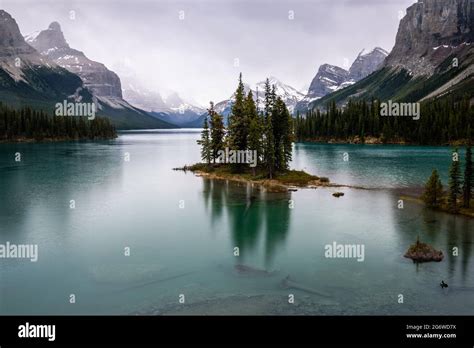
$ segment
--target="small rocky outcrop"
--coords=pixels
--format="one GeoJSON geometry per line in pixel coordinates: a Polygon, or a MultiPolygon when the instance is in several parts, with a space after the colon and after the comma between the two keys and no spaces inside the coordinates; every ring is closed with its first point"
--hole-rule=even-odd
{"type": "Polygon", "coordinates": [[[406,253],[405,253],[404,257],[409,258],[418,263],[424,262],[428,262],[432,261],[439,262],[444,258],[442,251],[437,250],[432,246],[428,244],[420,242],[418,238],[416,243],[410,246],[406,253]]]}
{"type": "Polygon", "coordinates": [[[332,194],[334,197],[338,198],[345,195],[344,194],[343,192],[336,192],[332,194]]]}

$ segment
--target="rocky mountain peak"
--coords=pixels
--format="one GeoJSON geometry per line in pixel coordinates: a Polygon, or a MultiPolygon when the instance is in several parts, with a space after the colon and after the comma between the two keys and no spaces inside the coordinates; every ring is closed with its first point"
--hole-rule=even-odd
{"type": "Polygon", "coordinates": [[[408,8],[405,17],[401,19],[394,48],[385,61],[385,65],[391,67],[401,67],[406,69],[414,75],[431,75],[439,63],[450,55],[462,45],[468,44],[473,42],[474,5],[472,0],[420,0],[408,8]],[[436,48],[442,47],[441,51],[436,48]]]}
{"type": "Polygon", "coordinates": [[[316,75],[313,79],[311,83],[309,88],[307,97],[312,99],[321,97],[336,90],[338,87],[340,85],[348,79],[349,73],[348,71],[344,69],[334,65],[324,64],[320,66],[316,75]]]}
{"type": "Polygon", "coordinates": [[[70,47],[66,40],[58,22],[52,22],[48,28],[39,32],[26,37],[27,42],[43,55],[51,59],[57,64],[75,74],[79,75],[83,81],[85,86],[89,88],[97,97],[107,97],[122,98],[122,91],[120,79],[114,72],[107,69],[104,64],[91,60],[85,56],[83,52],[74,49],[70,47]]]}
{"type": "Polygon", "coordinates": [[[47,54],[51,51],[59,49],[68,49],[70,48],[65,38],[60,25],[58,22],[52,22],[47,29],[31,35],[26,37],[27,42],[31,44],[42,54],[47,54]]]}
{"type": "Polygon", "coordinates": [[[10,14],[3,10],[0,10],[0,56],[5,57],[5,56],[10,57],[8,56],[27,54],[32,54],[36,51],[26,43],[14,18],[10,14]]]}
{"type": "Polygon", "coordinates": [[[366,77],[383,66],[383,63],[389,53],[382,48],[376,47],[369,52],[365,52],[365,49],[360,52],[355,60],[352,64],[349,70],[330,64],[321,64],[316,75],[313,79],[306,95],[296,106],[296,110],[305,111],[310,103],[331,93],[349,86],[366,77]]]}
{"type": "Polygon", "coordinates": [[[365,54],[365,50],[362,50],[351,66],[349,70],[349,78],[355,80],[353,81],[358,81],[367,76],[380,67],[388,55],[388,52],[378,46],[371,51],[365,54]]]}
{"type": "Polygon", "coordinates": [[[59,23],[55,21],[51,23],[48,28],[50,30],[57,31],[61,32],[61,27],[59,23]]]}

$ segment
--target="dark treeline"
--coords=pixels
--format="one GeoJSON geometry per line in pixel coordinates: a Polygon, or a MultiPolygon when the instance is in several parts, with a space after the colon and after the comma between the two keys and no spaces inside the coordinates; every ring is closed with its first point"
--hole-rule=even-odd
{"type": "Polygon", "coordinates": [[[474,128],[474,107],[470,106],[469,96],[465,96],[461,101],[456,102],[449,97],[439,101],[422,102],[420,108],[420,118],[415,121],[412,117],[402,116],[380,116],[380,102],[376,100],[368,101],[351,101],[342,109],[338,109],[335,103],[328,105],[326,112],[317,111],[311,111],[305,116],[297,115],[295,128],[297,139],[301,141],[325,141],[331,139],[345,141],[358,137],[360,142],[364,142],[366,137],[372,137],[380,139],[383,143],[394,143],[403,142],[427,145],[439,145],[468,140],[470,130],[474,128]]]}
{"type": "Polygon", "coordinates": [[[33,139],[38,141],[47,140],[105,139],[116,138],[116,131],[114,127],[108,119],[96,117],[95,119],[90,121],[85,117],[65,117],[51,116],[41,111],[37,111],[27,107],[20,110],[12,109],[0,103],[0,141],[13,141],[33,139]]]}
{"type": "Polygon", "coordinates": [[[443,208],[453,213],[458,213],[461,208],[469,209],[474,208],[471,202],[474,194],[474,167],[472,159],[472,150],[470,141],[466,146],[464,165],[464,175],[462,175],[462,163],[457,149],[453,150],[452,161],[449,171],[449,176],[448,189],[446,193],[443,190],[443,186],[438,173],[437,169],[434,169],[430,177],[425,185],[425,189],[422,198],[428,207],[433,208],[443,208]]]}

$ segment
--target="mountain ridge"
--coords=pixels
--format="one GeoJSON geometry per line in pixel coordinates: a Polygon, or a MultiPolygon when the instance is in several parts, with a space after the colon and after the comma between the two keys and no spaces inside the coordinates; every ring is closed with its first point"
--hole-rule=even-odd
{"type": "Polygon", "coordinates": [[[474,58],[474,47],[472,43],[474,34],[472,27],[474,20],[472,3],[467,0],[423,0],[411,5],[400,22],[394,47],[381,68],[370,75],[345,89],[333,93],[311,103],[309,109],[324,108],[330,103],[334,102],[340,106],[344,106],[349,99],[375,99],[414,102],[450,95],[459,98],[466,93],[471,94],[471,103],[474,102],[474,76],[473,72],[474,58]]]}
{"type": "Polygon", "coordinates": [[[322,64],[318,69],[317,73],[311,82],[310,86],[307,93],[304,97],[296,106],[296,111],[305,112],[310,104],[332,93],[350,86],[359,81],[378,69],[383,63],[385,59],[388,55],[387,51],[380,47],[376,47],[365,54],[365,48],[361,51],[351,65],[347,70],[337,66],[329,64],[322,64]]]}

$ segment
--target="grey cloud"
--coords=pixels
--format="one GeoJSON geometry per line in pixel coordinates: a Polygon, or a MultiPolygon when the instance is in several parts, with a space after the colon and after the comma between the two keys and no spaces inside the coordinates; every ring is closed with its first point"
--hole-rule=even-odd
{"type": "Polygon", "coordinates": [[[299,89],[308,85],[320,64],[327,63],[342,65],[345,59],[352,61],[360,50],[380,46],[388,50],[393,46],[398,25],[398,13],[405,10],[415,0],[395,0],[387,1],[365,0],[322,0],[318,1],[298,0],[252,0],[223,0],[154,1],[148,0],[128,1],[118,0],[88,1],[3,0],[2,6],[16,18],[24,35],[45,28],[53,21],[59,21],[70,45],[85,52],[90,58],[104,63],[111,68],[127,64],[147,87],[159,90],[175,90],[186,97],[195,99],[204,105],[210,100],[219,101],[228,97],[235,88],[238,72],[242,71],[247,82],[252,84],[272,75],[299,89]],[[178,20],[179,10],[185,10],[185,20],[178,20]],[[76,20],[69,20],[70,10],[76,11],[76,20]],[[233,67],[234,58],[240,58],[240,68],[233,67]],[[294,11],[294,20],[287,19],[289,10],[294,11]]]}

